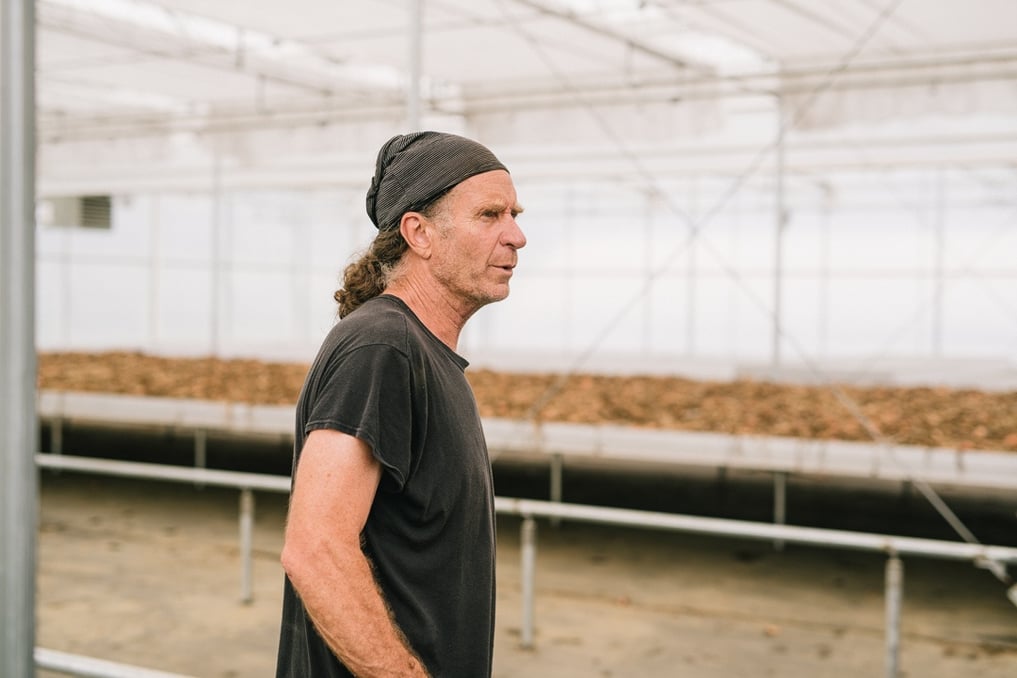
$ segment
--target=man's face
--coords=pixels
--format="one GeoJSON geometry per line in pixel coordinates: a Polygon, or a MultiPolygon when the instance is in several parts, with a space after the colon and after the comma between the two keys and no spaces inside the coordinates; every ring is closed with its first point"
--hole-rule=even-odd
{"type": "Polygon", "coordinates": [[[509,293],[509,282],[518,260],[517,251],[526,245],[526,238],[516,222],[516,217],[521,211],[510,175],[503,169],[475,175],[457,185],[447,196],[444,208],[435,219],[443,227],[434,244],[431,269],[436,279],[472,311],[492,302],[506,298],[509,293]]]}

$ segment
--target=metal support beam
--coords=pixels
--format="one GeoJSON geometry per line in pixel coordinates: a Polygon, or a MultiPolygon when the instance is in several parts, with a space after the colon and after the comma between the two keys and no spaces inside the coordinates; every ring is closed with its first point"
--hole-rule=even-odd
{"type": "Polygon", "coordinates": [[[699,235],[695,231],[693,224],[698,224],[700,218],[697,180],[694,176],[690,182],[689,209],[690,221],[690,237],[687,248],[686,295],[686,328],[685,353],[690,356],[696,356],[696,330],[697,306],[696,302],[698,297],[697,284],[699,277],[697,262],[697,250],[700,240],[699,235]]]}
{"type": "Polygon", "coordinates": [[[522,607],[521,644],[523,648],[530,649],[534,647],[535,588],[536,524],[532,517],[525,517],[521,526],[521,555],[522,607]]]}
{"type": "Polygon", "coordinates": [[[516,3],[534,10],[541,14],[554,17],[576,27],[624,45],[632,51],[658,60],[662,63],[683,71],[691,69],[701,71],[708,75],[713,75],[711,70],[696,64],[690,63],[654,46],[648,41],[639,41],[632,36],[602,24],[584,19],[579,13],[565,9],[559,9],[545,4],[536,0],[515,0],[516,3]]]}
{"type": "Polygon", "coordinates": [[[223,259],[221,251],[221,229],[223,196],[222,175],[222,153],[217,142],[213,148],[213,158],[211,180],[211,189],[212,205],[210,221],[210,269],[209,312],[208,321],[210,330],[209,343],[209,354],[214,357],[222,355],[222,313],[221,303],[223,295],[222,275],[223,259]]]}
{"type": "MultiPolygon", "coordinates": [[[[194,466],[197,468],[207,468],[207,429],[199,428],[194,431],[194,466]]],[[[196,482],[195,487],[202,487],[202,485],[196,482]]]]}
{"type": "Polygon", "coordinates": [[[879,552],[978,563],[997,563],[1001,565],[1017,563],[1017,548],[1011,547],[907,537],[891,535],[772,524],[757,522],[568,503],[558,504],[537,500],[503,497],[495,497],[495,508],[498,513],[528,517],[559,517],[571,521],[666,530],[686,533],[771,541],[779,538],[789,543],[806,544],[828,548],[879,552]]]}
{"type": "MultiPolygon", "coordinates": [[[[175,674],[73,654],[42,648],[36,648],[34,652],[36,665],[40,669],[85,678],[191,678],[180,674],[175,674]]],[[[29,676],[35,673],[23,674],[29,676]]]]}
{"type": "MultiPolygon", "coordinates": [[[[534,516],[551,517],[558,516],[590,523],[662,529],[682,532],[777,540],[839,548],[886,552],[891,554],[886,566],[886,652],[887,678],[898,678],[898,663],[903,575],[899,552],[927,557],[992,562],[1000,564],[1017,560],[1017,549],[864,533],[858,533],[781,525],[768,525],[757,523],[583,505],[557,504],[532,500],[497,497],[496,509],[499,513],[520,515],[524,518],[521,528],[523,619],[521,636],[523,648],[533,648],[534,621],[536,526],[532,525],[534,516]]],[[[1008,597],[1017,605],[1017,584],[1007,591],[1008,597]]]]}
{"type": "Polygon", "coordinates": [[[889,557],[886,564],[885,576],[886,644],[886,678],[898,678],[899,668],[899,656],[903,577],[903,566],[899,557],[895,554],[889,557]]]}
{"type": "Polygon", "coordinates": [[[50,424],[50,452],[58,455],[63,453],[63,419],[60,417],[55,417],[50,424]]]}
{"type": "MultiPolygon", "coordinates": [[[[786,524],[786,496],[787,472],[782,472],[778,471],[773,474],[774,488],[774,523],[778,525],[782,525],[786,524]]],[[[782,551],[784,547],[784,541],[778,538],[773,541],[774,549],[778,551],[782,551]]]]}
{"type": "Polygon", "coordinates": [[[946,206],[947,180],[944,168],[940,168],[936,176],[936,193],[935,236],[933,281],[934,287],[932,309],[932,352],[934,358],[941,358],[943,354],[943,336],[944,316],[943,312],[945,292],[946,206]]]}
{"type": "Polygon", "coordinates": [[[774,370],[781,365],[781,343],[783,308],[783,258],[784,232],[786,224],[786,211],[784,190],[785,176],[785,126],[782,100],[778,97],[776,101],[777,136],[775,148],[775,234],[773,283],[774,287],[771,366],[774,370]]]}
{"type": "Polygon", "coordinates": [[[240,521],[239,525],[240,537],[241,571],[241,601],[246,604],[253,602],[253,548],[254,496],[251,488],[242,488],[240,495],[240,521]]]}
{"type": "MultiPolygon", "coordinates": [[[[555,453],[551,455],[550,468],[550,500],[555,503],[561,503],[563,496],[563,455],[559,453],[555,453]]],[[[556,527],[560,524],[560,519],[555,517],[551,519],[551,524],[556,527]]]]}
{"type": "MultiPolygon", "coordinates": [[[[817,546],[889,553],[891,557],[887,565],[887,663],[893,662],[895,672],[900,624],[903,571],[899,561],[899,554],[973,562],[982,567],[996,566],[1003,569],[1006,564],[1017,563],[1017,548],[791,526],[585,505],[565,504],[524,499],[495,497],[496,513],[521,516],[522,647],[532,649],[534,642],[536,548],[536,530],[535,517],[562,518],[590,523],[658,529],[685,533],[767,540],[778,540],[817,546]]],[[[40,467],[126,477],[147,478],[179,482],[206,481],[214,485],[239,488],[248,493],[252,488],[268,491],[287,492],[291,489],[288,477],[87,458],[40,454],[36,457],[40,467]]],[[[247,507],[241,495],[241,540],[250,538],[244,536],[244,523],[253,524],[253,495],[247,507]]],[[[1010,585],[1006,596],[1017,606],[1017,585],[1010,585]]],[[[241,548],[246,562],[250,562],[250,542],[241,548]]]]}
{"type": "Polygon", "coordinates": [[[411,0],[410,5],[411,16],[410,25],[408,64],[407,72],[409,79],[407,94],[407,132],[421,130],[421,88],[423,49],[423,8],[424,0],[411,0]]]}
{"type": "Polygon", "coordinates": [[[819,357],[824,359],[829,357],[830,353],[829,339],[830,335],[831,275],[831,217],[833,210],[832,188],[825,183],[822,187],[823,198],[821,212],[819,265],[820,269],[820,278],[818,282],[818,335],[819,357]]]}
{"type": "Polygon", "coordinates": [[[0,564],[0,676],[34,676],[35,610],[35,575],[38,481],[34,459],[37,443],[35,412],[36,363],[34,324],[35,283],[34,278],[35,143],[34,112],[34,2],[30,0],[4,0],[0,5],[0,564]]]}

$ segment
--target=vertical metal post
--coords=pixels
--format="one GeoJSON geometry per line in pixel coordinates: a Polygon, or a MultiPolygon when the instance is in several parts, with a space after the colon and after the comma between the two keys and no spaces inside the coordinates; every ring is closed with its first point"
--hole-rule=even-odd
{"type": "MultiPolygon", "coordinates": [[[[698,233],[695,233],[689,240],[687,251],[686,296],[686,353],[690,356],[695,355],[696,323],[697,311],[696,307],[697,293],[697,259],[698,233]]],[[[694,223],[698,223],[698,186],[695,178],[692,178],[690,188],[690,217],[694,223]]]]}
{"type": "Polygon", "coordinates": [[[820,261],[819,300],[818,326],[819,348],[819,356],[825,358],[829,356],[830,294],[831,238],[832,187],[824,184],[822,188],[823,196],[820,241],[820,261]]]}
{"type": "Polygon", "coordinates": [[[210,355],[218,357],[221,353],[221,316],[220,299],[222,290],[221,279],[221,204],[222,200],[221,161],[221,153],[217,145],[213,149],[212,186],[211,209],[210,276],[209,322],[210,332],[210,355]]]}
{"type": "Polygon", "coordinates": [[[38,479],[34,460],[37,444],[35,401],[36,368],[35,335],[35,219],[34,43],[35,39],[34,4],[31,0],[4,0],[0,5],[0,564],[0,676],[34,676],[35,610],[35,577],[38,479]]]}
{"type": "MultiPolygon", "coordinates": [[[[301,347],[312,343],[309,320],[312,314],[309,302],[315,296],[309,292],[311,272],[304,259],[304,252],[313,250],[313,229],[309,220],[301,218],[298,224],[294,224],[290,230],[291,248],[290,252],[291,324],[293,328],[292,335],[301,347]]],[[[230,231],[233,231],[231,219],[230,231]]]]}
{"type": "Polygon", "coordinates": [[[60,228],[60,275],[59,279],[60,291],[59,307],[60,323],[60,340],[63,347],[73,347],[74,333],[74,328],[71,321],[74,304],[73,294],[74,288],[74,282],[72,276],[75,246],[74,228],[60,228]]]}
{"type": "Polygon", "coordinates": [[[903,566],[899,557],[895,554],[891,554],[886,563],[885,580],[886,643],[886,657],[885,674],[886,678],[897,678],[899,670],[899,652],[902,594],[903,582],[903,566]]]}
{"type": "Polygon", "coordinates": [[[522,617],[521,644],[524,649],[531,649],[534,645],[535,572],[536,538],[536,524],[532,517],[526,516],[523,521],[521,528],[521,563],[522,593],[522,617]]]}
{"type": "Polygon", "coordinates": [[[253,538],[254,498],[253,491],[249,488],[243,488],[240,495],[240,523],[241,579],[241,600],[245,605],[253,601],[253,579],[252,575],[253,567],[253,538]]]}
{"type": "MultiPolygon", "coordinates": [[[[550,470],[550,501],[560,503],[562,499],[563,456],[559,453],[555,453],[551,455],[550,470]]],[[[551,518],[551,524],[556,527],[560,524],[560,518],[556,516],[551,518]]]]}
{"type": "Polygon", "coordinates": [[[421,96],[420,87],[422,75],[423,15],[423,0],[410,0],[410,27],[408,65],[409,80],[407,95],[407,131],[415,131],[420,129],[421,121],[421,96]]]}
{"type": "MultiPolygon", "coordinates": [[[[197,468],[207,468],[207,430],[199,428],[194,431],[194,466],[197,468]]],[[[193,484],[197,488],[204,487],[204,482],[197,481],[193,484]]]]}
{"type": "Polygon", "coordinates": [[[583,336],[582,329],[578,332],[573,331],[578,314],[574,312],[577,284],[577,271],[574,264],[576,251],[575,242],[576,204],[577,200],[575,187],[570,184],[566,191],[562,225],[564,242],[562,264],[564,268],[562,272],[562,292],[564,324],[560,349],[566,353],[574,346],[574,338],[583,336]]]}
{"type": "Polygon", "coordinates": [[[934,357],[938,358],[942,356],[943,342],[943,311],[945,291],[945,275],[944,271],[946,218],[945,214],[946,188],[946,179],[945,170],[940,168],[937,175],[936,186],[936,199],[934,267],[934,278],[932,332],[932,347],[934,357]]]}
{"type": "Polygon", "coordinates": [[[148,271],[149,275],[148,302],[149,348],[154,350],[158,347],[160,339],[160,322],[159,301],[160,295],[161,265],[160,200],[159,193],[151,196],[149,238],[150,236],[148,271]]]}
{"type": "Polygon", "coordinates": [[[52,419],[50,427],[51,434],[50,445],[50,452],[53,454],[63,454],[63,421],[62,417],[58,416],[52,419]]]}
{"type": "MultiPolygon", "coordinates": [[[[774,473],[774,523],[780,525],[786,524],[786,492],[787,472],[779,471],[774,473]]],[[[778,551],[782,551],[784,547],[784,541],[776,538],[773,542],[774,549],[778,551]]]]}
{"type": "Polygon", "coordinates": [[[778,128],[775,152],[775,235],[773,280],[774,290],[771,365],[774,370],[781,364],[781,342],[783,307],[783,241],[786,222],[786,212],[784,191],[785,129],[782,100],[779,96],[776,101],[777,122],[778,128]]]}
{"type": "MultiPolygon", "coordinates": [[[[654,202],[656,194],[653,190],[644,192],[643,213],[643,270],[648,271],[654,270],[654,237],[653,220],[654,202]]],[[[642,301],[643,316],[642,318],[641,355],[645,357],[651,355],[653,348],[653,294],[644,294],[642,301]]]]}

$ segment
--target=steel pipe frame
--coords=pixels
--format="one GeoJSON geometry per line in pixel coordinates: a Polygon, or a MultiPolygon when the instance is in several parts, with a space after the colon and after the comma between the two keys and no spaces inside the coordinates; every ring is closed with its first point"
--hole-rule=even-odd
{"type": "MultiPolygon", "coordinates": [[[[500,513],[519,515],[528,520],[536,516],[559,520],[564,518],[589,522],[748,538],[769,539],[782,548],[787,541],[814,545],[908,554],[929,557],[999,563],[1017,562],[1017,549],[871,534],[729,520],[498,497],[495,509],[500,513]]],[[[252,562],[254,507],[253,489],[288,493],[291,481],[288,477],[106,460],[46,454],[37,454],[39,467],[99,474],[240,488],[241,602],[252,602],[252,562]]],[[[535,546],[531,549],[524,548],[524,575],[532,570],[535,546]]],[[[533,610],[532,601],[524,601],[524,630],[527,618],[532,621],[533,610]]],[[[524,585],[524,590],[533,591],[531,582],[524,585]]]]}
{"type": "MultiPolygon", "coordinates": [[[[563,471],[564,461],[562,453],[552,453],[550,456],[550,466],[549,470],[550,476],[550,491],[549,495],[552,502],[559,503],[563,502],[563,471]]],[[[551,522],[553,526],[557,526],[560,521],[556,518],[552,518],[551,522]]]]}
{"type": "MultiPolygon", "coordinates": [[[[1017,563],[1017,547],[999,546],[926,539],[881,534],[764,523],[647,511],[504,497],[495,497],[495,508],[498,513],[527,517],[555,518],[620,526],[639,527],[700,534],[787,542],[808,545],[975,562],[1017,563]]],[[[42,468],[124,477],[208,485],[221,487],[289,493],[292,480],[287,476],[196,468],[40,453],[35,455],[37,465],[42,468]]]]}
{"type": "Polygon", "coordinates": [[[532,517],[525,517],[521,525],[521,556],[522,602],[521,646],[526,649],[534,648],[535,608],[536,544],[536,523],[532,517]]]}
{"type": "Polygon", "coordinates": [[[241,602],[249,605],[253,600],[253,561],[252,563],[254,513],[255,507],[253,491],[247,487],[243,487],[240,494],[240,519],[239,523],[240,545],[240,550],[243,555],[242,560],[241,591],[241,602]]]}
{"type": "Polygon", "coordinates": [[[885,674],[886,678],[898,678],[899,667],[900,627],[903,590],[903,564],[897,555],[893,554],[887,559],[885,570],[885,591],[886,647],[885,674]]]}
{"type": "MultiPolygon", "coordinates": [[[[643,514],[655,528],[716,534],[715,529],[722,524],[729,528],[726,535],[753,538],[767,538],[761,534],[755,534],[756,523],[665,514],[587,506],[557,504],[527,500],[496,498],[496,509],[503,513],[515,513],[523,517],[521,559],[523,605],[522,634],[522,647],[533,649],[534,621],[534,602],[528,598],[535,595],[535,576],[536,530],[533,520],[536,514],[560,519],[564,517],[584,521],[632,526],[636,515],[643,514]]],[[[994,554],[1014,563],[1017,549],[1002,547],[985,547],[863,533],[842,532],[846,539],[836,545],[845,548],[885,551],[889,554],[885,570],[885,678],[897,678],[899,674],[900,633],[903,581],[903,567],[897,549],[917,555],[944,558],[961,557],[961,552],[941,548],[952,546],[974,546],[979,548],[965,550],[976,563],[987,558],[978,554],[978,549],[1004,549],[994,554]]],[[[821,535],[835,534],[839,531],[808,528],[792,528],[788,535],[773,539],[782,546],[785,539],[801,543],[831,546],[835,544],[816,540],[821,535]]],[[[1008,589],[1008,596],[1017,606],[1017,585],[1008,589]]],[[[779,535],[791,526],[773,525],[779,535]]]]}
{"type": "MultiPolygon", "coordinates": [[[[786,472],[778,471],[773,473],[774,495],[774,516],[773,523],[781,525],[786,524],[787,503],[786,499],[787,479],[789,474],[786,472]]],[[[775,550],[781,551],[784,547],[784,543],[782,539],[775,539],[773,543],[775,550]]]]}
{"type": "MultiPolygon", "coordinates": [[[[849,146],[842,141],[790,135],[786,142],[788,154],[786,168],[790,179],[821,172],[829,175],[885,169],[927,170],[947,165],[1006,168],[1012,160],[1017,136],[1009,130],[971,131],[891,137],[853,136],[849,146]],[[867,149],[864,156],[857,154],[860,147],[867,149]]],[[[188,161],[168,158],[158,171],[102,173],[95,176],[94,164],[62,168],[61,176],[40,176],[40,195],[88,194],[92,192],[209,192],[208,176],[194,172],[188,161]]],[[[223,168],[223,190],[317,186],[359,188],[362,171],[354,157],[335,151],[323,155],[295,157],[276,167],[270,162],[223,168]]],[[[634,143],[628,148],[663,179],[713,175],[731,178],[748,163],[764,141],[751,144],[696,143],[691,140],[685,143],[659,144],[655,147],[634,143]]],[[[620,171],[631,171],[631,164],[610,148],[565,147],[533,149],[519,148],[511,153],[514,171],[532,183],[547,180],[610,180],[620,171]]],[[[241,130],[315,128],[344,121],[338,114],[328,113],[287,116],[277,112],[270,119],[234,117],[210,120],[205,128],[205,135],[232,133],[241,130]]],[[[145,127],[131,131],[129,122],[101,124],[90,132],[68,128],[50,131],[40,125],[40,147],[44,152],[65,142],[80,141],[111,135],[122,138],[136,134],[149,137],[166,135],[171,126],[145,127]]],[[[389,117],[399,115],[404,105],[386,113],[389,117]]],[[[746,185],[759,185],[763,179],[748,178],[746,185]]],[[[379,113],[361,122],[379,118],[379,113]]]]}
{"type": "MultiPolygon", "coordinates": [[[[786,524],[787,506],[787,482],[790,472],[777,470],[771,472],[773,483],[773,523],[782,525],[786,524]]],[[[551,503],[559,504],[563,502],[563,477],[564,457],[561,452],[550,453],[550,462],[549,473],[550,477],[549,498],[551,503]]],[[[774,550],[783,551],[784,544],[783,540],[778,538],[773,541],[774,550]]],[[[561,518],[553,515],[549,520],[553,527],[560,525],[561,518]]],[[[722,466],[718,468],[722,476],[728,470],[722,466]]]]}
{"type": "Polygon", "coordinates": [[[785,202],[785,160],[786,154],[785,139],[788,128],[785,119],[785,108],[781,97],[775,97],[776,122],[776,137],[774,151],[774,207],[775,215],[773,274],[773,298],[771,338],[771,367],[775,370],[779,369],[782,361],[781,346],[783,324],[784,240],[787,223],[787,210],[785,202]]]}
{"type": "Polygon", "coordinates": [[[34,659],[36,668],[86,678],[192,678],[184,675],[169,673],[73,654],[42,648],[34,648],[34,659]]]}
{"type": "MultiPolygon", "coordinates": [[[[532,649],[535,635],[536,517],[723,536],[769,540],[838,548],[883,552],[888,554],[886,569],[886,676],[896,678],[898,665],[903,574],[900,554],[1000,565],[1017,562],[1017,548],[952,542],[874,534],[700,517],[676,514],[500,497],[495,497],[495,512],[523,517],[521,532],[522,619],[521,646],[532,649]]],[[[47,454],[36,454],[39,467],[120,476],[215,485],[240,489],[240,533],[242,568],[241,600],[246,604],[254,599],[251,589],[254,507],[253,488],[281,492],[290,491],[290,477],[159,465],[47,454]]],[[[97,678],[160,678],[169,674],[147,673],[91,673],[97,678]]],[[[1017,588],[1016,584],[1007,591],[1008,598],[1017,606],[1017,588]]],[[[36,653],[43,653],[50,652],[37,647],[36,653]]]]}
{"type": "Polygon", "coordinates": [[[423,75],[423,40],[424,36],[423,23],[424,0],[410,0],[410,14],[407,61],[408,84],[406,98],[406,125],[409,132],[420,130],[422,113],[421,82],[423,75]]]}
{"type": "Polygon", "coordinates": [[[598,524],[647,528],[706,535],[763,540],[781,539],[785,542],[816,546],[907,555],[959,561],[984,562],[1017,563],[1017,547],[1012,547],[954,542],[871,533],[805,527],[617,508],[502,497],[495,497],[495,508],[498,513],[528,517],[557,518],[598,524]]]}
{"type": "MultiPolygon", "coordinates": [[[[685,64],[627,36],[611,34],[610,29],[586,25],[587,30],[598,32],[605,38],[625,41],[634,49],[658,58],[683,74],[682,82],[676,84],[673,77],[647,78],[642,86],[654,92],[654,99],[670,100],[676,95],[675,88],[679,86],[682,99],[742,96],[748,94],[769,95],[781,89],[787,94],[802,93],[814,90],[818,81],[827,77],[834,64],[820,64],[781,70],[780,81],[771,73],[723,76],[703,70],[697,75],[685,64]]],[[[1011,51],[1003,54],[917,55],[889,62],[855,64],[831,89],[855,89],[900,86],[933,86],[947,82],[965,82],[969,80],[1013,80],[1013,66],[1017,59],[1011,51]],[[972,76],[972,69],[986,69],[972,76]]],[[[465,101],[477,101],[469,108],[472,114],[482,113],[485,105],[495,111],[534,106],[543,101],[565,101],[575,107],[574,96],[549,83],[541,87],[518,88],[506,93],[503,86],[498,90],[480,88],[465,101]]],[[[601,78],[596,83],[584,83],[583,90],[586,99],[596,97],[608,103],[622,99],[630,101],[637,95],[628,79],[621,75],[611,80],[601,78]]],[[[390,114],[398,107],[405,107],[405,101],[394,101],[389,88],[381,88],[370,104],[370,110],[378,115],[378,108],[387,102],[390,114]]],[[[196,61],[212,68],[236,69],[236,63],[200,58],[196,61]]],[[[313,90],[328,89],[327,82],[319,86],[312,83],[289,82],[292,86],[307,87],[313,90]]],[[[41,18],[39,23],[46,28],[61,30],[62,26],[41,18]]],[[[287,79],[282,73],[274,73],[271,77],[286,83],[287,79]]],[[[362,114],[370,117],[363,104],[353,103],[362,114]]],[[[333,107],[340,103],[330,99],[328,106],[333,107]]]]}
{"type": "Polygon", "coordinates": [[[4,0],[0,5],[0,564],[0,676],[31,676],[35,635],[35,583],[38,479],[31,452],[36,449],[35,379],[36,371],[34,321],[35,285],[34,255],[35,147],[34,54],[35,50],[34,7],[33,0],[4,0]]]}
{"type": "Polygon", "coordinates": [[[120,461],[98,458],[40,453],[35,456],[36,462],[40,468],[44,468],[112,476],[197,484],[212,486],[286,493],[290,491],[291,479],[286,476],[273,475],[192,467],[181,467],[158,464],[120,461]]]}

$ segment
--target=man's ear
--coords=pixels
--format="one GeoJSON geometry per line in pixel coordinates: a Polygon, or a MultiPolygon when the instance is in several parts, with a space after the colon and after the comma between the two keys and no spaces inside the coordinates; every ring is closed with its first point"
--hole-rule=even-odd
{"type": "Polygon", "coordinates": [[[417,212],[406,212],[400,222],[400,229],[403,237],[413,251],[423,259],[428,259],[431,255],[431,244],[432,232],[431,225],[425,217],[417,212]]]}

